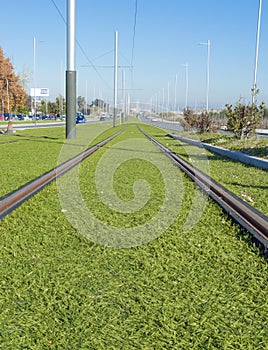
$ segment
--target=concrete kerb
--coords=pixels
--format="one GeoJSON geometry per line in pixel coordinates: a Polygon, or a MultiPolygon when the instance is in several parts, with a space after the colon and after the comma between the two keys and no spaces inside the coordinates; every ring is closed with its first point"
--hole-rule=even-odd
{"type": "Polygon", "coordinates": [[[242,163],[255,166],[256,167],[267,170],[268,168],[268,161],[260,158],[256,157],[249,156],[241,152],[227,150],[217,146],[213,146],[209,144],[183,137],[173,134],[169,134],[167,135],[175,139],[194,145],[198,147],[202,147],[210,151],[215,153],[229,158],[242,163]]]}

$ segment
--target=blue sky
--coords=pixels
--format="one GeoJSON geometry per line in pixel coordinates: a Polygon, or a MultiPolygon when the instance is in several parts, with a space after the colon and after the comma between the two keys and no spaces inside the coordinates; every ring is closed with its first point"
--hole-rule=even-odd
{"type": "MultiPolygon", "coordinates": [[[[114,65],[114,33],[118,30],[118,65],[126,67],[118,69],[118,97],[120,101],[122,82],[122,70],[125,70],[125,86],[132,102],[149,103],[157,97],[159,101],[167,103],[169,90],[170,105],[174,104],[175,78],[177,74],[177,91],[176,100],[179,108],[183,108],[185,101],[185,62],[189,64],[189,79],[188,102],[190,107],[205,107],[206,95],[206,79],[207,47],[198,43],[211,41],[209,107],[223,107],[227,103],[236,103],[241,97],[246,103],[250,102],[254,68],[256,35],[259,0],[189,0],[185,1],[175,0],[138,0],[133,57],[133,70],[129,68],[132,56],[134,28],[135,0],[76,0],[76,37],[84,52],[78,46],[76,50],[77,95],[87,96],[89,102],[96,96],[113,103],[113,69],[106,67],[114,65]],[[92,62],[95,68],[88,66],[92,62]]],[[[36,69],[37,87],[48,87],[50,91],[50,99],[54,100],[59,94],[64,94],[64,79],[66,67],[66,32],[64,23],[52,0],[10,0],[1,2],[1,20],[0,43],[6,56],[10,57],[17,73],[28,72],[29,78],[28,88],[33,87],[33,38],[36,37],[36,69]]],[[[260,91],[258,101],[264,100],[268,104],[268,3],[263,1],[262,11],[257,82],[260,91]]],[[[67,0],[53,0],[65,19],[67,0]]]]}

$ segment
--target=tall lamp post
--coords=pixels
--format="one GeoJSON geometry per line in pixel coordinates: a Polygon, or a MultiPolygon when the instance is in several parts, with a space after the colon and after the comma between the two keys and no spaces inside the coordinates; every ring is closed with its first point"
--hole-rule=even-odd
{"type": "Polygon", "coordinates": [[[175,81],[174,96],[174,111],[173,118],[173,122],[175,122],[175,116],[177,109],[176,107],[177,103],[176,98],[177,100],[177,73],[175,77],[175,81]]]}
{"type": "Polygon", "coordinates": [[[75,58],[75,30],[76,0],[68,0],[67,5],[67,59],[66,82],[66,139],[76,140],[76,81],[75,58]]]}
{"type": "Polygon", "coordinates": [[[162,92],[162,123],[163,121],[164,110],[165,96],[165,90],[163,87],[162,92]]]}
{"type": "Polygon", "coordinates": [[[34,36],[33,41],[33,43],[34,57],[33,56],[34,60],[34,115],[35,125],[36,123],[36,39],[34,36]]]}
{"type": "MultiPolygon", "coordinates": [[[[37,121],[37,114],[36,116],[37,108],[37,104],[36,100],[37,98],[36,91],[37,87],[36,68],[36,37],[34,37],[33,40],[33,54],[34,72],[34,113],[35,125],[37,121]]],[[[39,42],[44,42],[40,40],[39,42]]]]}
{"type": "Polygon", "coordinates": [[[113,127],[116,127],[116,117],[117,99],[117,93],[118,85],[117,87],[118,81],[117,82],[118,76],[118,33],[119,32],[115,31],[115,38],[114,47],[115,45],[114,54],[114,104],[113,123],[113,127]]]}
{"type": "Polygon", "coordinates": [[[256,102],[257,84],[257,75],[258,57],[259,44],[260,30],[261,11],[262,9],[262,0],[259,0],[259,4],[258,19],[257,29],[256,42],[255,60],[254,75],[253,85],[252,94],[252,104],[255,104],[256,102]]]}
{"type": "Polygon", "coordinates": [[[12,125],[12,118],[10,114],[10,107],[9,90],[9,82],[7,78],[6,79],[7,95],[7,101],[8,117],[8,125],[6,133],[9,134],[13,134],[12,125]]]}
{"type": "Polygon", "coordinates": [[[200,45],[206,45],[207,47],[207,63],[206,80],[206,110],[208,113],[209,107],[209,87],[210,69],[210,40],[209,40],[205,43],[200,43],[200,45]]]}
{"type": "Polygon", "coordinates": [[[7,103],[8,115],[8,119],[11,120],[10,111],[10,106],[9,91],[9,82],[7,78],[6,79],[7,95],[7,103]]]}
{"type": "Polygon", "coordinates": [[[185,68],[185,111],[188,107],[188,68],[189,66],[187,61],[185,65],[184,63],[183,65],[185,68]]]}

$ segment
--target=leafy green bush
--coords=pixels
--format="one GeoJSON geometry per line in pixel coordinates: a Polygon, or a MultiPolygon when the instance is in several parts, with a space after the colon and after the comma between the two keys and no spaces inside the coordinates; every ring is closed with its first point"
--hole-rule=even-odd
{"type": "Polygon", "coordinates": [[[234,132],[236,138],[244,139],[250,137],[255,131],[259,124],[265,108],[263,101],[259,107],[255,104],[251,104],[245,105],[240,102],[233,107],[230,103],[226,105],[226,116],[228,120],[227,125],[227,129],[234,132]]]}

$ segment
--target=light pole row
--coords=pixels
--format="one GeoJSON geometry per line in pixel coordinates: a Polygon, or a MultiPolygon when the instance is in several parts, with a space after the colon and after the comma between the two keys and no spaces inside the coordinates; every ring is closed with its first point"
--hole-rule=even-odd
{"type": "MultiPolygon", "coordinates": [[[[210,40],[208,40],[207,43],[199,43],[202,45],[207,45],[208,48],[207,61],[206,84],[206,111],[210,110],[209,109],[209,79],[210,71],[209,73],[210,67],[210,40]]],[[[188,104],[189,84],[189,65],[187,61],[186,63],[181,65],[185,68],[185,103],[184,108],[186,109],[188,108],[188,104]]],[[[176,111],[177,97],[177,82],[178,78],[176,73],[175,79],[174,98],[174,112],[176,111]]],[[[169,82],[168,84],[168,106],[169,104],[169,82]]],[[[163,91],[163,98],[162,105],[164,105],[164,88],[163,91]]],[[[157,102],[157,98],[156,96],[156,100],[157,102]]]]}

